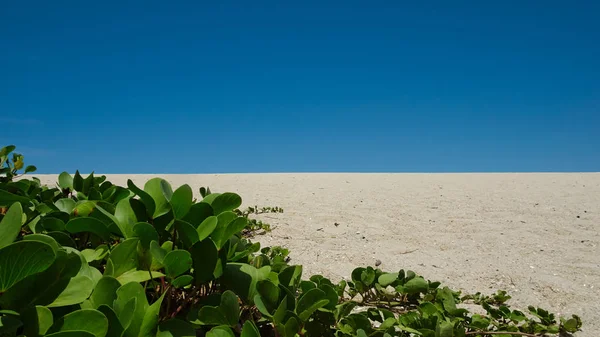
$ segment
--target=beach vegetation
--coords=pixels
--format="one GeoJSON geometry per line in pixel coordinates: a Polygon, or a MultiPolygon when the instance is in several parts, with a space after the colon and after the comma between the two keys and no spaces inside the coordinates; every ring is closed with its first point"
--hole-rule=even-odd
{"type": "Polygon", "coordinates": [[[173,337],[196,336],[217,337],[302,336],[453,337],[476,336],[555,336],[577,333],[583,322],[575,315],[559,317],[539,307],[513,308],[508,304],[510,296],[502,290],[492,294],[464,294],[409,270],[385,271],[369,266],[355,268],[346,280],[331,280],[321,275],[304,275],[302,266],[291,263],[289,251],[283,247],[262,247],[252,236],[270,230],[265,224],[252,218],[258,214],[283,212],[279,207],[243,207],[242,197],[232,192],[212,192],[207,188],[200,189],[197,201],[190,185],[172,186],[162,178],[153,178],[139,186],[129,179],[125,187],[114,184],[103,175],[64,172],[57,176],[55,187],[42,185],[39,179],[20,176],[36,169],[25,165],[23,155],[13,155],[14,145],[0,149],[0,336],[105,337],[173,337]]]}

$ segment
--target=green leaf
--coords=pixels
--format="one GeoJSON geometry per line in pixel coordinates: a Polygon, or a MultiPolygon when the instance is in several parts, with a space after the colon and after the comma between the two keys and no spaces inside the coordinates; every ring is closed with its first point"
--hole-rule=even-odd
{"type": "Polygon", "coordinates": [[[159,236],[157,232],[154,227],[150,224],[145,222],[140,222],[135,224],[133,228],[134,236],[138,237],[143,248],[147,250],[150,249],[150,243],[153,241],[159,241],[159,236]]]}
{"type": "Polygon", "coordinates": [[[69,214],[71,214],[74,209],[76,205],[76,203],[73,199],[67,198],[63,198],[58,200],[54,203],[54,204],[60,211],[69,214]]]}
{"type": "Polygon", "coordinates": [[[94,288],[94,283],[91,278],[87,276],[80,275],[74,277],[70,279],[67,286],[53,302],[47,305],[49,307],[59,307],[77,304],[81,303],[88,298],[91,294],[94,288]]]}
{"type": "Polygon", "coordinates": [[[339,298],[335,289],[331,286],[327,284],[322,284],[318,287],[326,293],[326,297],[328,301],[328,305],[325,305],[325,308],[331,310],[335,310],[339,300],[339,298]]]}
{"type": "Polygon", "coordinates": [[[165,257],[168,252],[164,249],[159,246],[158,242],[153,240],[150,244],[150,252],[152,256],[152,262],[151,269],[154,270],[162,269],[164,266],[163,262],[165,257]]]}
{"type": "Polygon", "coordinates": [[[114,247],[110,254],[110,258],[112,261],[114,267],[114,271],[112,276],[117,277],[125,272],[138,267],[138,259],[137,246],[139,242],[139,238],[132,238],[124,241],[120,243],[114,247]]]}
{"type": "Polygon", "coordinates": [[[271,280],[263,280],[258,282],[257,283],[257,291],[260,296],[261,300],[265,307],[267,312],[269,315],[276,310],[279,304],[280,294],[280,290],[278,286],[274,284],[271,280]]]}
{"type": "Polygon", "coordinates": [[[437,326],[436,330],[436,334],[435,337],[453,337],[453,324],[450,323],[446,321],[440,321],[437,326]]]}
{"type": "Polygon", "coordinates": [[[282,270],[279,274],[279,282],[284,286],[293,292],[295,291],[300,283],[301,278],[302,274],[302,266],[289,266],[282,270]]]}
{"type": "Polygon", "coordinates": [[[179,238],[183,244],[184,248],[189,248],[194,244],[199,241],[198,234],[195,229],[192,225],[184,221],[180,220],[175,220],[174,224],[179,238]]]}
{"type": "Polygon", "coordinates": [[[182,219],[189,211],[193,203],[193,191],[189,185],[186,184],[181,186],[173,193],[170,201],[173,212],[176,219],[182,219]]]}
{"type": "Polygon", "coordinates": [[[70,331],[85,331],[90,333],[96,337],[104,337],[108,330],[108,320],[102,312],[92,309],[83,309],[72,312],[66,315],[57,321],[49,330],[50,333],[70,331]]]}
{"type": "Polygon", "coordinates": [[[73,182],[74,182],[73,178],[70,174],[66,172],[63,172],[59,175],[58,180],[58,184],[62,190],[66,189],[73,190],[73,182]]]}
{"type": "Polygon", "coordinates": [[[235,337],[234,333],[233,333],[229,327],[226,327],[218,326],[213,328],[208,332],[206,333],[206,337],[235,337]]]}
{"type": "Polygon", "coordinates": [[[103,276],[98,282],[95,287],[91,295],[90,301],[95,309],[102,305],[112,306],[114,301],[117,297],[117,291],[121,286],[118,280],[110,276],[103,276]]]}
{"type": "MultiPolygon", "coordinates": [[[[13,286],[0,297],[1,306],[17,310],[21,310],[30,305],[46,305],[51,303],[58,298],[61,293],[67,288],[69,281],[81,271],[82,259],[78,254],[61,249],[56,252],[55,258],[51,266],[42,272],[31,275],[25,278],[13,286]],[[33,293],[31,289],[37,289],[33,293]]],[[[33,241],[22,241],[17,244],[35,244],[44,245],[44,243],[33,241]]],[[[34,262],[27,267],[36,266],[34,262]]],[[[0,274],[3,269],[0,268],[0,274]]]]}
{"type": "Polygon", "coordinates": [[[243,299],[251,302],[256,294],[256,286],[257,282],[267,279],[271,270],[269,266],[266,266],[258,269],[248,264],[238,263],[228,263],[226,266],[221,278],[222,284],[225,288],[233,291],[243,299]]]}
{"type": "Polygon", "coordinates": [[[415,277],[404,284],[404,288],[405,292],[409,294],[426,293],[428,290],[428,283],[424,278],[420,277],[415,277]]]}
{"type": "Polygon", "coordinates": [[[158,300],[151,305],[145,313],[143,319],[140,329],[139,336],[144,337],[155,336],[157,331],[158,326],[160,310],[166,291],[158,300]]]}
{"type": "Polygon", "coordinates": [[[213,211],[212,207],[208,204],[203,202],[198,202],[200,203],[193,204],[188,212],[183,219],[185,221],[191,224],[196,228],[208,217],[213,215],[213,211]]]}
{"type": "Polygon", "coordinates": [[[194,278],[193,276],[189,275],[182,275],[178,277],[171,282],[171,285],[176,288],[181,288],[185,287],[189,285],[193,282],[194,278]]]}
{"type": "Polygon", "coordinates": [[[296,311],[299,317],[302,321],[306,321],[316,310],[328,304],[329,302],[326,294],[323,290],[315,288],[310,290],[306,293],[302,295],[298,301],[296,311]]]}
{"type": "Polygon", "coordinates": [[[8,156],[8,154],[9,154],[16,149],[16,146],[14,145],[7,145],[9,146],[2,147],[0,150],[0,157],[4,156],[8,156]]]}
{"type": "Polygon", "coordinates": [[[369,267],[362,271],[360,281],[366,285],[368,286],[372,285],[375,280],[376,276],[374,269],[371,267],[369,267]]]}
{"type": "Polygon", "coordinates": [[[255,324],[250,320],[248,320],[244,323],[243,328],[240,337],[261,337],[261,336],[258,329],[255,324]]]}
{"type": "Polygon", "coordinates": [[[150,194],[139,188],[129,179],[128,178],[127,184],[128,188],[137,195],[138,195],[142,202],[145,206],[147,214],[151,219],[154,215],[156,209],[156,205],[154,200],[150,194]]]}
{"type": "Polygon", "coordinates": [[[120,275],[117,279],[120,283],[124,285],[131,282],[141,283],[153,279],[154,279],[166,276],[164,274],[157,271],[150,272],[146,270],[138,270],[132,269],[120,275]]]}
{"type": "Polygon", "coordinates": [[[64,331],[45,335],[45,337],[95,337],[95,335],[86,331],[64,331]]]}
{"type": "Polygon", "coordinates": [[[185,250],[174,250],[166,254],[163,263],[165,267],[166,276],[173,279],[189,270],[193,263],[191,254],[185,250]]]}
{"type": "Polygon", "coordinates": [[[0,293],[5,292],[18,282],[31,275],[42,272],[51,266],[57,256],[52,246],[39,241],[21,241],[9,245],[0,249],[0,293]]]}
{"type": "Polygon", "coordinates": [[[37,167],[32,165],[27,165],[24,171],[25,173],[29,173],[34,172],[37,170],[37,167]]]}
{"type": "Polygon", "coordinates": [[[60,219],[48,216],[41,218],[41,224],[43,228],[47,231],[57,231],[61,232],[65,230],[65,223],[60,219]]]}
{"type": "Polygon", "coordinates": [[[215,229],[216,229],[218,222],[218,218],[215,216],[208,216],[197,228],[198,237],[199,241],[201,241],[210,236],[215,229]]]}
{"type": "Polygon", "coordinates": [[[9,245],[17,238],[22,226],[23,210],[21,204],[17,203],[13,203],[8,210],[0,222],[0,249],[9,245]]]}
{"type": "Polygon", "coordinates": [[[90,215],[95,208],[97,201],[92,201],[84,200],[78,202],[73,210],[73,214],[76,216],[83,216],[85,217],[90,215]]]}
{"type": "Polygon", "coordinates": [[[378,279],[378,283],[383,287],[386,287],[391,284],[398,280],[398,273],[385,273],[381,275],[380,275],[378,279]]]}
{"type": "Polygon", "coordinates": [[[152,218],[155,218],[168,212],[170,210],[168,201],[164,194],[162,185],[164,180],[160,178],[154,178],[148,181],[147,181],[144,187],[144,191],[151,196],[154,201],[155,205],[155,211],[152,218]]]}
{"type": "Polygon", "coordinates": [[[29,198],[14,194],[9,192],[2,189],[0,189],[0,206],[9,206],[16,202],[18,202],[24,205],[30,205],[30,200],[29,198]]]}
{"type": "Polygon", "coordinates": [[[209,239],[205,239],[205,240],[198,242],[192,246],[190,250],[193,262],[194,276],[196,283],[199,286],[208,282],[214,279],[214,272],[219,259],[218,250],[213,241],[209,239]]]}
{"type": "Polygon", "coordinates": [[[79,217],[71,219],[65,226],[65,229],[69,232],[73,234],[85,232],[93,233],[105,241],[109,241],[111,234],[107,226],[96,218],[90,217],[79,217]]]}
{"type": "Polygon", "coordinates": [[[149,306],[144,289],[141,284],[131,282],[120,287],[117,291],[117,298],[114,303],[114,310],[125,329],[124,337],[138,337],[142,323],[146,312],[149,306]],[[132,306],[130,301],[134,301],[134,305],[132,306]]]}
{"type": "Polygon", "coordinates": [[[84,249],[81,253],[84,257],[87,262],[90,263],[94,261],[102,260],[108,255],[109,251],[108,246],[106,245],[100,245],[93,249],[84,249]]]}
{"type": "Polygon", "coordinates": [[[122,333],[123,333],[124,329],[115,312],[112,308],[106,305],[102,305],[96,309],[103,313],[107,318],[109,323],[107,332],[106,337],[121,337],[122,333]]]}
{"type": "Polygon", "coordinates": [[[125,228],[121,228],[120,221],[120,220],[115,217],[116,216],[112,214],[104,208],[104,205],[101,206],[99,202],[96,207],[96,208],[99,212],[100,213],[93,212],[92,215],[93,216],[99,219],[104,222],[105,221],[109,223],[109,229],[113,228],[110,226],[116,226],[116,230],[120,236],[127,238],[126,235],[126,230],[125,228]]]}
{"type": "Polygon", "coordinates": [[[234,292],[227,290],[222,294],[221,298],[221,302],[219,307],[225,318],[227,322],[230,326],[234,326],[238,324],[240,315],[240,309],[239,305],[238,298],[234,292]]]}
{"type": "Polygon", "coordinates": [[[74,176],[73,181],[73,189],[79,192],[83,191],[84,180],[82,176],[80,174],[78,170],[77,170],[74,176]]]}
{"type": "Polygon", "coordinates": [[[449,288],[445,287],[442,289],[438,289],[437,292],[437,297],[436,295],[437,300],[441,302],[445,310],[451,313],[455,311],[457,309],[455,300],[452,292],[449,288]]]}
{"type": "Polygon", "coordinates": [[[117,225],[125,237],[126,238],[134,237],[133,228],[134,224],[138,222],[135,213],[132,208],[129,199],[125,198],[118,202],[115,210],[115,217],[118,221],[117,225]]]}
{"type": "Polygon", "coordinates": [[[490,320],[486,317],[478,314],[474,314],[472,317],[470,326],[478,330],[487,330],[490,324],[490,320]]]}
{"type": "Polygon", "coordinates": [[[243,217],[238,217],[232,218],[228,216],[222,216],[230,212],[219,214],[217,228],[213,232],[211,237],[219,249],[227,242],[227,240],[231,237],[245,228],[247,224],[247,219],[243,217]],[[222,221],[223,217],[226,219],[222,221]]]}
{"type": "Polygon", "coordinates": [[[76,247],[76,245],[72,238],[70,236],[63,232],[59,232],[53,231],[55,232],[48,232],[47,235],[55,239],[61,246],[66,247],[76,247]]]}
{"type": "Polygon", "coordinates": [[[288,320],[284,325],[280,325],[276,326],[277,329],[282,336],[283,337],[295,337],[298,332],[300,329],[300,325],[297,320],[296,318],[292,317],[288,319],[288,320]]]}
{"type": "Polygon", "coordinates": [[[177,319],[171,319],[161,323],[158,328],[158,332],[156,337],[196,337],[196,331],[194,327],[188,323],[184,321],[177,319]]]}
{"type": "Polygon", "coordinates": [[[29,337],[33,337],[45,335],[46,333],[53,324],[53,315],[51,311],[47,308],[43,306],[30,306],[21,314],[21,318],[24,324],[23,334],[29,337]]]}
{"type": "Polygon", "coordinates": [[[214,211],[214,214],[219,214],[223,212],[230,211],[238,208],[242,204],[242,200],[240,196],[234,193],[223,193],[219,195],[212,201],[211,205],[214,211]]]}

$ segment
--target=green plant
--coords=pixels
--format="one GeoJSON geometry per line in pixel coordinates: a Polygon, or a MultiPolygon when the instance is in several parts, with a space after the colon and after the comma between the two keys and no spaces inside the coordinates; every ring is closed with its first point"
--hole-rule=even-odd
{"type": "Polygon", "coordinates": [[[102,176],[60,173],[56,187],[42,186],[37,179],[12,181],[14,171],[2,171],[5,176],[0,185],[0,297],[0,336],[94,336],[98,337],[169,336],[286,336],[423,336],[430,337],[511,335],[538,336],[578,331],[582,323],[577,316],[557,321],[553,314],[539,308],[530,307],[527,314],[510,308],[506,303],[509,298],[503,291],[488,297],[480,294],[462,296],[437,282],[431,282],[411,271],[385,272],[371,267],[355,268],[349,281],[335,283],[320,275],[302,279],[302,266],[289,264],[289,251],[282,247],[263,247],[246,237],[250,215],[262,211],[255,208],[240,212],[241,197],[234,193],[212,193],[206,188],[200,201],[194,200],[191,188],[187,184],[174,189],[164,179],[151,179],[141,188],[129,180],[126,187],[116,186],[102,176]],[[485,314],[474,314],[459,306],[467,301],[480,306],[485,314]]]}
{"type": "Polygon", "coordinates": [[[0,148],[0,182],[5,183],[11,181],[18,176],[18,171],[24,168],[24,172],[20,175],[27,173],[34,172],[38,169],[35,166],[31,165],[24,167],[24,159],[23,155],[13,152],[17,148],[13,145],[11,145],[0,148]],[[12,161],[10,156],[11,152],[12,154],[12,161]]]}

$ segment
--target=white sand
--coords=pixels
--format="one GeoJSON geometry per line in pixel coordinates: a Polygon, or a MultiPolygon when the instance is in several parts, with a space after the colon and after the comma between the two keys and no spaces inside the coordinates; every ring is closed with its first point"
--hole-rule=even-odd
{"type": "MultiPolygon", "coordinates": [[[[199,186],[209,186],[213,192],[233,191],[241,195],[246,206],[281,206],[286,211],[282,214],[269,214],[263,217],[274,226],[272,233],[257,238],[264,245],[282,245],[291,248],[292,263],[304,265],[305,275],[320,273],[335,280],[349,276],[355,266],[373,265],[377,259],[382,261],[380,268],[387,270],[411,269],[428,278],[468,292],[480,291],[488,293],[505,288],[513,297],[512,306],[525,311],[528,304],[542,307],[561,314],[573,313],[582,316],[585,330],[576,336],[591,337],[600,332],[600,219],[600,174],[534,174],[243,174],[221,175],[161,175],[175,187],[187,182],[197,193],[199,186]]],[[[110,175],[109,180],[124,186],[128,175],[110,175]]],[[[133,175],[134,182],[140,186],[154,175],[133,175]]],[[[39,177],[45,182],[55,182],[57,175],[39,177]]]]}

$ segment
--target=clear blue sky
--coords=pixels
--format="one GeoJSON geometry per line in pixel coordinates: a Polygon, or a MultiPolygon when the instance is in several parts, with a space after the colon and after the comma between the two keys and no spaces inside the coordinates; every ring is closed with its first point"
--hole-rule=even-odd
{"type": "Polygon", "coordinates": [[[26,155],[26,163],[37,165],[41,174],[78,170],[108,173],[179,173],[339,171],[349,172],[528,171],[600,171],[600,1],[429,1],[424,3],[395,1],[4,1],[0,2],[0,144],[14,144],[26,155]]]}

